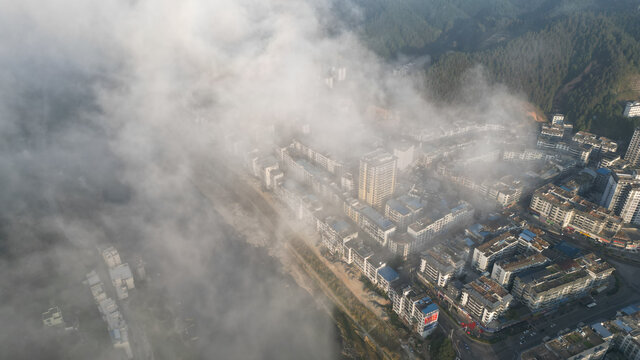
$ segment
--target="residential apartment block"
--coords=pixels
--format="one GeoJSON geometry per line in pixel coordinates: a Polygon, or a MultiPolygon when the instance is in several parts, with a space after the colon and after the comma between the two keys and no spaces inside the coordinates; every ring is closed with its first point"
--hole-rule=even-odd
{"type": "Polygon", "coordinates": [[[462,291],[460,304],[468,313],[476,318],[484,325],[488,324],[507,310],[512,302],[513,298],[506,290],[493,280],[485,276],[482,276],[474,281],[465,285],[462,291]]]}

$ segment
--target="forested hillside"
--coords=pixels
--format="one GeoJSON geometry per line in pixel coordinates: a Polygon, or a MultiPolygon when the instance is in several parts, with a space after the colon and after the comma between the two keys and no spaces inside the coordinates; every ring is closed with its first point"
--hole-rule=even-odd
{"type": "MultiPolygon", "coordinates": [[[[453,101],[464,82],[465,71],[479,64],[483,65],[490,80],[506,84],[511,88],[522,93],[545,112],[558,111],[565,113],[578,129],[591,130],[616,139],[627,140],[635,122],[622,117],[623,100],[638,97],[638,92],[629,91],[629,81],[640,72],[640,2],[628,0],[377,0],[354,0],[361,10],[352,20],[358,25],[362,36],[372,49],[384,57],[392,59],[398,54],[432,55],[436,59],[427,72],[429,81],[435,95],[443,100],[453,101]]],[[[339,10],[346,19],[353,13],[344,8],[339,10]]]]}

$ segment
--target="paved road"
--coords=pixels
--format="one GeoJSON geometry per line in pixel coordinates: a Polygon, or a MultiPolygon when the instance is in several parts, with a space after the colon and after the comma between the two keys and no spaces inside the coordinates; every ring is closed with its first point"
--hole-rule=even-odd
{"type": "Polygon", "coordinates": [[[457,354],[460,359],[465,360],[488,359],[493,359],[497,357],[494,349],[491,345],[478,342],[468,338],[465,332],[458,324],[455,320],[450,318],[447,314],[441,311],[438,321],[439,321],[439,326],[451,339],[457,354]],[[468,351],[465,347],[466,343],[469,349],[468,351]]]}

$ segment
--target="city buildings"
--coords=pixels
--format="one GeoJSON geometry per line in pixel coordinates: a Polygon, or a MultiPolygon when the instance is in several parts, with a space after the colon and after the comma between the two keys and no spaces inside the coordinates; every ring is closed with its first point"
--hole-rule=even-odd
{"type": "Polygon", "coordinates": [[[640,115],[640,102],[636,101],[634,102],[627,102],[625,109],[623,113],[623,116],[628,117],[639,117],[640,115]]]}
{"type": "MultiPolygon", "coordinates": [[[[126,322],[115,301],[106,294],[103,283],[95,270],[87,274],[85,283],[89,286],[96,305],[104,321],[106,322],[108,331],[114,348],[122,349],[128,359],[133,359],[133,354],[129,340],[129,330],[126,322]]],[[[105,259],[116,259],[117,250],[114,252],[115,248],[108,248],[106,254],[110,255],[105,259]]],[[[106,262],[112,266],[115,262],[106,262]]],[[[117,268],[119,265],[115,265],[117,268]]]]}
{"type": "MultiPolygon", "coordinates": [[[[547,242],[537,236],[528,229],[519,234],[515,231],[506,232],[480,245],[474,249],[471,266],[481,272],[491,271],[493,265],[497,260],[519,253],[524,253],[528,251],[533,253],[542,251],[550,245],[547,242]]],[[[502,264],[506,266],[507,262],[502,264]]]]}
{"type": "Polygon", "coordinates": [[[390,298],[392,302],[393,311],[398,315],[401,320],[407,324],[424,338],[434,331],[437,326],[437,322],[439,315],[439,309],[428,296],[412,287],[401,283],[398,283],[390,288],[390,298]]]}
{"type": "Polygon", "coordinates": [[[565,116],[563,114],[555,113],[557,114],[552,114],[552,125],[563,125],[564,123],[565,116]]]}
{"type": "Polygon", "coordinates": [[[609,242],[611,238],[622,228],[622,219],[609,210],[598,206],[585,200],[579,196],[574,195],[568,191],[552,184],[548,184],[534,191],[530,205],[530,210],[537,214],[550,225],[562,228],[566,228],[571,231],[576,231],[584,235],[597,240],[609,242]]]}
{"type": "Polygon", "coordinates": [[[379,149],[365,155],[360,161],[358,198],[375,208],[382,209],[387,200],[391,198],[395,189],[397,168],[396,169],[397,158],[381,149],[379,149]]]}
{"type": "Polygon", "coordinates": [[[126,262],[125,264],[120,264],[114,267],[109,268],[109,273],[112,283],[116,290],[117,296],[119,300],[126,299],[128,296],[128,290],[134,289],[135,287],[133,276],[129,266],[126,262]]]}
{"type": "Polygon", "coordinates": [[[115,287],[118,299],[122,300],[128,298],[128,290],[135,288],[133,276],[129,266],[127,263],[122,263],[118,251],[112,246],[102,251],[103,258],[108,267],[113,286],[115,287]]]}
{"type": "Polygon", "coordinates": [[[595,151],[601,153],[615,153],[618,148],[618,144],[610,139],[605,137],[601,137],[589,132],[583,131],[579,131],[573,135],[572,140],[574,143],[587,145],[595,151]]]}
{"type": "Polygon", "coordinates": [[[495,201],[504,206],[517,202],[522,194],[524,187],[520,180],[508,175],[504,176],[497,180],[488,180],[480,181],[468,175],[463,168],[457,168],[445,162],[440,162],[436,168],[437,173],[452,182],[467,188],[487,198],[495,201]]]}
{"type": "Polygon", "coordinates": [[[65,325],[64,319],[60,310],[56,305],[42,314],[42,320],[44,325],[50,327],[61,327],[65,325]]]}
{"type": "Polygon", "coordinates": [[[355,199],[351,198],[345,200],[343,205],[344,213],[348,216],[367,234],[383,246],[387,246],[389,240],[396,230],[396,225],[376,210],[370,206],[366,205],[355,199]]]}
{"type": "Polygon", "coordinates": [[[612,344],[610,339],[605,340],[596,332],[588,326],[584,326],[561,335],[549,340],[542,344],[529,350],[522,354],[522,360],[544,359],[551,360],[598,360],[603,359],[605,355],[609,350],[612,344]]]}
{"type": "Polygon", "coordinates": [[[388,200],[385,206],[385,216],[397,225],[397,230],[401,232],[407,230],[408,225],[416,221],[423,212],[425,205],[419,198],[408,195],[402,195],[400,197],[388,200]]]}
{"type": "Polygon", "coordinates": [[[316,148],[307,145],[298,139],[294,139],[292,143],[293,149],[313,163],[313,164],[322,168],[335,176],[339,177],[343,174],[344,164],[340,161],[335,159],[327,152],[321,152],[316,148]]]}
{"type": "Polygon", "coordinates": [[[468,313],[485,325],[489,324],[508,309],[513,299],[512,295],[509,293],[495,281],[485,276],[481,277],[465,285],[462,290],[460,304],[468,313]]]}
{"type": "Polygon", "coordinates": [[[103,259],[108,267],[111,268],[121,264],[121,259],[119,254],[115,247],[111,246],[102,251],[102,253],[103,259]]]}
{"type": "Polygon", "coordinates": [[[344,255],[344,245],[351,239],[357,238],[358,234],[357,230],[346,221],[333,216],[329,216],[321,220],[319,218],[316,223],[316,229],[320,235],[322,240],[322,244],[332,253],[337,254],[341,259],[344,255]]]}
{"type": "Polygon", "coordinates": [[[377,286],[381,289],[386,293],[390,292],[391,285],[395,282],[399,280],[399,276],[397,272],[392,268],[388,266],[384,266],[379,268],[377,272],[377,286]]]}
{"type": "Polygon", "coordinates": [[[399,275],[394,269],[386,265],[383,256],[376,253],[360,239],[356,238],[351,238],[344,243],[343,260],[349,264],[354,264],[357,269],[373,284],[378,286],[383,292],[388,293],[393,285],[399,280],[399,275]]]}
{"type": "Polygon", "coordinates": [[[519,255],[506,259],[499,260],[494,264],[491,276],[496,282],[506,289],[510,289],[514,279],[517,274],[529,269],[542,266],[550,262],[550,261],[547,257],[540,253],[534,253],[529,255],[519,255]]]}
{"type": "Polygon", "coordinates": [[[461,275],[465,264],[465,259],[460,257],[459,255],[452,251],[446,251],[450,248],[443,246],[438,246],[431,250],[428,250],[422,255],[420,265],[420,272],[432,285],[444,288],[451,279],[461,275]]]}
{"type": "Polygon", "coordinates": [[[439,235],[443,234],[455,227],[466,225],[472,221],[475,211],[469,203],[461,201],[456,207],[452,208],[450,212],[438,217],[428,215],[408,226],[407,232],[415,242],[411,246],[410,252],[418,252],[424,249],[428,241],[439,235]]]}
{"type": "Polygon", "coordinates": [[[586,295],[591,289],[601,286],[612,274],[615,269],[607,263],[590,254],[576,260],[568,259],[547,266],[541,269],[517,275],[514,281],[512,293],[514,297],[523,303],[532,311],[539,311],[554,307],[560,304],[586,295]]]}
{"type": "Polygon", "coordinates": [[[640,127],[636,127],[628,147],[624,158],[631,166],[636,168],[640,166],[640,127]]]}
{"type": "Polygon", "coordinates": [[[625,223],[631,223],[640,224],[640,177],[635,170],[614,170],[611,173],[601,199],[601,205],[619,215],[625,223]]]}
{"type": "Polygon", "coordinates": [[[406,169],[414,162],[415,156],[415,146],[411,143],[407,141],[403,141],[396,143],[393,147],[393,154],[397,159],[397,168],[400,172],[406,169]]]}
{"type": "Polygon", "coordinates": [[[541,134],[549,137],[561,139],[564,137],[564,129],[562,125],[560,124],[555,124],[555,123],[550,125],[548,124],[543,124],[541,128],[541,134]]]}

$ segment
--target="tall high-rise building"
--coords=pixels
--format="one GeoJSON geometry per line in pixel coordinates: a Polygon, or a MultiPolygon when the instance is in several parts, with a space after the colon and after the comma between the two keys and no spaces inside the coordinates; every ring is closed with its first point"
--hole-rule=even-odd
{"type": "Polygon", "coordinates": [[[624,159],[629,162],[632,167],[640,167],[640,127],[635,129],[635,130],[628,148],[626,153],[624,159]]]}
{"type": "Polygon", "coordinates": [[[628,193],[625,203],[621,210],[620,217],[627,223],[640,224],[640,185],[637,184],[632,186],[628,193]]]}
{"type": "Polygon", "coordinates": [[[636,171],[626,171],[613,171],[610,176],[601,200],[601,205],[612,211],[621,217],[625,223],[636,223],[640,222],[640,177],[636,171]]]}
{"type": "Polygon", "coordinates": [[[365,155],[360,161],[359,180],[358,198],[376,208],[381,209],[394,192],[397,171],[396,167],[397,161],[396,157],[388,153],[381,149],[379,149],[365,155]]]}

